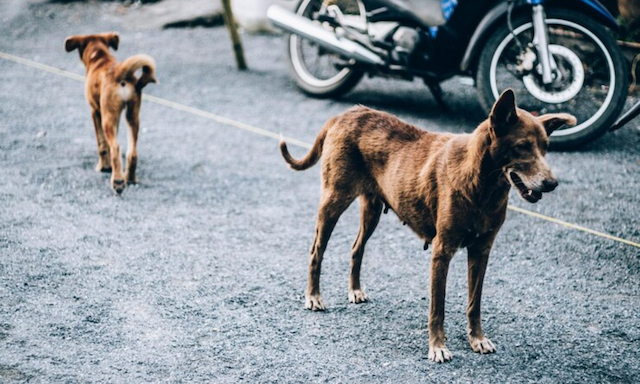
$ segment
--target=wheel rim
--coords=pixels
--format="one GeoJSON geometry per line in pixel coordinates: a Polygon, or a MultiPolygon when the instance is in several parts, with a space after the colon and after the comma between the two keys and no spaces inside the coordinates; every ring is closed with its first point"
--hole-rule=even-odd
{"type": "MultiPolygon", "coordinates": [[[[557,130],[551,135],[557,137],[571,135],[586,129],[603,115],[610,106],[614,95],[616,78],[613,63],[611,56],[600,39],[587,29],[579,24],[570,21],[559,19],[546,19],[547,24],[550,28],[550,39],[551,43],[559,38],[553,34],[561,33],[560,38],[570,42],[579,40],[584,49],[586,43],[585,39],[576,39],[583,35],[590,39],[589,43],[597,48],[596,52],[585,52],[587,47],[583,50],[578,50],[576,44],[571,51],[587,68],[582,69],[585,83],[573,98],[559,103],[546,103],[538,99],[537,103],[528,101],[527,96],[536,97],[529,92],[525,83],[530,80],[522,81],[516,78],[511,73],[507,75],[512,77],[511,86],[506,84],[505,72],[509,71],[501,60],[507,46],[511,43],[515,44],[512,34],[507,35],[499,45],[492,58],[489,77],[492,93],[496,101],[499,96],[499,90],[509,87],[519,90],[524,99],[523,108],[539,114],[554,112],[566,112],[573,113],[578,119],[577,126],[557,130]],[[589,54],[600,54],[608,66],[608,72],[594,71],[598,60],[586,60],[589,54]],[[606,95],[602,97],[602,91],[606,91],[606,95]],[[609,79],[599,78],[607,75],[609,79]],[[567,37],[573,37],[574,41],[567,37]],[[500,68],[502,73],[498,74],[500,68]]],[[[528,22],[514,29],[514,34],[519,36],[524,33],[530,33],[532,29],[532,23],[528,22]]],[[[556,58],[556,53],[551,52],[556,58]]]]}
{"type": "MultiPolygon", "coordinates": [[[[349,68],[341,68],[339,71],[336,67],[339,62],[339,56],[328,52],[314,43],[295,34],[290,34],[290,55],[293,68],[302,81],[312,86],[320,88],[325,88],[333,86],[339,83],[352,72],[349,68]]],[[[314,0],[305,0],[298,9],[297,14],[309,18],[308,14],[316,5],[314,0]]]]}

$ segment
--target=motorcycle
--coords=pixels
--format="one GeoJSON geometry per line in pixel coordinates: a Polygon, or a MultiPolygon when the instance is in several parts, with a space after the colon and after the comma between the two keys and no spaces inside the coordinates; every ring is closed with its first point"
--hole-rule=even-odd
{"type": "Polygon", "coordinates": [[[267,16],[277,26],[289,32],[287,52],[293,80],[303,92],[316,97],[335,97],[350,91],[365,74],[410,80],[422,78],[440,104],[444,104],[440,82],[457,75],[470,76],[474,79],[480,103],[487,113],[502,91],[510,87],[516,92],[519,106],[535,114],[566,112],[575,115],[579,123],[575,126],[556,130],[551,137],[551,147],[555,149],[571,149],[594,140],[606,132],[621,112],[627,95],[628,81],[626,62],[611,32],[617,28],[616,21],[608,10],[596,0],[468,0],[466,12],[460,4],[450,12],[457,0],[301,0],[294,13],[277,5],[270,6],[267,16]]]}

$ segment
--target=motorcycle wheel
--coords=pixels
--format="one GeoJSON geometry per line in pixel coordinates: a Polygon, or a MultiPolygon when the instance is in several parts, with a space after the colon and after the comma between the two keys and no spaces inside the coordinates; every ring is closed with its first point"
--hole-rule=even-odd
{"type": "MultiPolygon", "coordinates": [[[[627,64],[610,31],[586,15],[561,9],[547,9],[546,21],[549,29],[549,49],[563,75],[561,81],[544,87],[535,69],[525,76],[518,76],[515,70],[520,49],[509,30],[506,22],[497,27],[488,41],[479,59],[476,81],[481,104],[488,114],[503,89],[512,88],[516,93],[519,107],[537,115],[559,112],[571,113],[577,117],[577,126],[559,129],[550,136],[551,149],[563,150],[576,148],[603,135],[615,120],[624,106],[628,87],[627,64]]],[[[514,33],[525,47],[533,39],[533,29],[531,16],[520,15],[513,20],[514,33]]]]}
{"type": "MultiPolygon", "coordinates": [[[[298,87],[307,94],[319,98],[325,98],[343,95],[356,86],[365,72],[356,66],[348,65],[348,60],[321,47],[309,40],[291,33],[288,37],[287,51],[291,76],[298,87]]],[[[302,0],[297,7],[296,14],[313,20],[314,16],[321,10],[322,0],[302,0]]],[[[344,14],[353,17],[364,18],[364,8],[359,0],[344,0],[337,2],[344,14]]]]}

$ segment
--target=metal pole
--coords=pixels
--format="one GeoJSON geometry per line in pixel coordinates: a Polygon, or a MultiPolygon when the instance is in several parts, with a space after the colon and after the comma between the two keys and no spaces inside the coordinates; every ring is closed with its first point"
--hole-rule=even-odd
{"type": "Polygon", "coordinates": [[[238,70],[246,70],[247,68],[243,50],[242,43],[240,36],[237,29],[230,2],[232,0],[222,0],[224,11],[224,18],[225,24],[228,30],[232,43],[238,70]]]}

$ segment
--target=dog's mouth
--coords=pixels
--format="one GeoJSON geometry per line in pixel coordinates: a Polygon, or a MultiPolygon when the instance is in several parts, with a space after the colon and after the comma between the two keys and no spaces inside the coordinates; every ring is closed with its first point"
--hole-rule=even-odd
{"type": "Polygon", "coordinates": [[[523,181],[515,172],[512,171],[508,173],[508,178],[513,187],[516,188],[519,194],[522,198],[530,203],[535,203],[542,198],[542,192],[531,189],[527,187],[523,181]]]}

